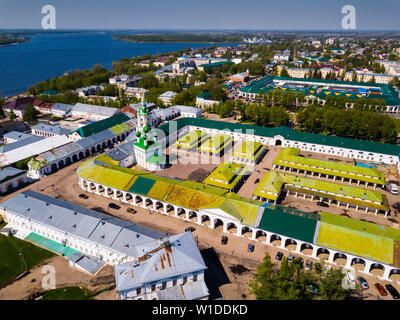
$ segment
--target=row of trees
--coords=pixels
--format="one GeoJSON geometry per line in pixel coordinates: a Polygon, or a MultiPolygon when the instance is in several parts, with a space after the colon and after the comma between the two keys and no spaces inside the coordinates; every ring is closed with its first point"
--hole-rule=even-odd
{"type": "Polygon", "coordinates": [[[236,110],[239,113],[241,121],[246,122],[250,122],[260,126],[276,127],[277,126],[288,125],[290,121],[290,115],[287,111],[285,107],[281,106],[274,106],[260,105],[256,103],[250,103],[246,104],[241,101],[237,101],[227,100],[227,101],[207,107],[206,110],[209,113],[213,113],[217,114],[222,118],[228,117],[234,114],[236,110]]]}
{"type": "Polygon", "coordinates": [[[78,69],[70,72],[62,76],[53,78],[52,79],[36,83],[36,84],[28,88],[28,93],[35,95],[41,94],[39,93],[50,90],[57,90],[63,92],[76,89],[82,87],[89,86],[95,84],[99,84],[107,82],[112,73],[105,68],[101,64],[96,64],[93,69],[85,70],[83,71],[78,69]]]}
{"type": "Polygon", "coordinates": [[[298,262],[299,258],[295,259],[289,264],[287,258],[284,258],[279,270],[276,263],[272,263],[270,255],[266,253],[262,264],[258,267],[255,275],[249,284],[249,292],[255,295],[258,300],[343,300],[347,299],[354,293],[355,289],[343,289],[342,282],[344,276],[341,269],[331,269],[325,272],[321,270],[317,271],[306,271],[298,262]]]}
{"type": "Polygon", "coordinates": [[[290,115],[284,106],[276,106],[268,107],[264,105],[260,105],[255,103],[251,103],[238,108],[241,116],[242,121],[248,121],[255,124],[259,126],[272,127],[288,125],[290,121],[290,115]]]}
{"type": "Polygon", "coordinates": [[[344,110],[339,108],[327,107],[322,108],[311,105],[298,112],[295,117],[300,129],[310,132],[341,136],[346,137],[352,137],[369,140],[386,142],[395,144],[398,132],[396,121],[394,118],[388,115],[370,111],[351,109],[344,110]]]}
{"type": "Polygon", "coordinates": [[[264,76],[265,74],[265,65],[259,62],[251,61],[246,61],[238,64],[234,64],[229,67],[228,73],[232,75],[237,73],[241,73],[246,71],[249,70],[250,75],[253,76],[264,76]]]}
{"type": "Polygon", "coordinates": [[[262,95],[263,100],[265,105],[268,106],[282,105],[289,108],[293,107],[297,107],[303,105],[305,101],[305,95],[299,92],[288,91],[284,91],[276,89],[272,90],[270,90],[266,93],[262,95]]]}

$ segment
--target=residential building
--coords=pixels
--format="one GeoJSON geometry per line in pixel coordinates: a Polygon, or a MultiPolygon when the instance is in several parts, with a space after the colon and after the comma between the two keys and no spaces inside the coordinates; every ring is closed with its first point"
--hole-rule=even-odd
{"type": "Polygon", "coordinates": [[[116,108],[107,107],[87,104],[80,103],[76,103],[73,107],[71,111],[72,117],[77,118],[82,118],[95,121],[102,120],[112,116],[121,112],[120,109],[116,108]]]}
{"type": "Polygon", "coordinates": [[[23,140],[27,138],[32,137],[32,135],[27,133],[16,131],[11,131],[11,132],[4,134],[3,138],[5,144],[8,144],[23,140]]]}
{"type": "Polygon", "coordinates": [[[169,107],[171,108],[163,108],[165,109],[157,108],[152,110],[151,113],[150,117],[152,118],[154,124],[158,124],[167,121],[171,120],[179,116],[180,115],[180,111],[173,107],[169,107]]]}
{"type": "Polygon", "coordinates": [[[208,93],[208,91],[196,96],[196,106],[199,107],[203,108],[211,106],[215,104],[219,104],[219,101],[213,100],[211,98],[211,94],[208,93]]]}
{"type": "Polygon", "coordinates": [[[15,168],[11,167],[7,167],[1,170],[0,171],[0,194],[1,194],[12,191],[16,189],[25,185],[30,182],[30,180],[27,176],[25,171],[15,168]]]}
{"type": "Polygon", "coordinates": [[[46,138],[54,136],[63,136],[61,135],[68,136],[69,131],[71,130],[58,126],[51,125],[45,124],[39,124],[31,128],[33,136],[34,135],[46,138]]]}
{"type": "Polygon", "coordinates": [[[146,244],[147,247],[151,246],[156,248],[149,254],[145,254],[136,261],[117,265],[115,269],[116,288],[120,300],[201,300],[208,299],[209,292],[204,280],[204,272],[207,267],[200,253],[191,233],[187,232],[186,233],[165,237],[146,244]]]}
{"type": "Polygon", "coordinates": [[[249,74],[248,69],[246,72],[242,73],[235,74],[229,77],[230,80],[234,82],[239,82],[244,83],[248,81],[249,81],[249,74]]]}
{"type": "Polygon", "coordinates": [[[147,95],[149,94],[149,90],[147,89],[135,87],[127,87],[125,91],[125,95],[129,98],[134,97],[138,98],[136,99],[144,100],[147,95]]]}
{"type": "MultiPolygon", "coordinates": [[[[306,78],[310,71],[310,69],[300,68],[287,68],[287,71],[290,77],[297,78],[306,78]]],[[[278,70],[279,68],[281,66],[278,66],[278,70]]]]}
{"type": "Polygon", "coordinates": [[[17,131],[22,132],[28,130],[28,126],[22,121],[16,120],[0,119],[0,136],[13,131],[17,131]]]}
{"type": "Polygon", "coordinates": [[[290,51],[286,51],[282,52],[279,52],[274,55],[273,60],[276,63],[288,62],[290,58],[290,51]]]}
{"type": "Polygon", "coordinates": [[[170,108],[178,109],[181,117],[190,118],[201,118],[202,116],[202,109],[189,106],[177,105],[174,106],[170,108]]]}
{"type": "Polygon", "coordinates": [[[55,103],[51,108],[51,112],[54,116],[59,117],[64,117],[68,116],[71,111],[73,107],[73,105],[59,103],[55,103]]]}
{"type": "Polygon", "coordinates": [[[167,65],[169,58],[170,57],[164,56],[160,56],[162,57],[157,57],[155,61],[153,63],[154,66],[161,66],[163,67],[167,65]]]}
{"type": "MultiPolygon", "coordinates": [[[[400,79],[400,73],[399,75],[379,74],[371,72],[364,72],[356,70],[357,81],[362,82],[370,82],[382,84],[389,84],[392,80],[396,78],[400,79]]],[[[345,75],[345,79],[343,79],[347,81],[351,81],[353,80],[354,72],[348,72],[345,75]]]]}
{"type": "Polygon", "coordinates": [[[24,113],[26,106],[30,104],[34,106],[37,103],[42,103],[43,101],[36,99],[32,97],[25,97],[21,98],[18,98],[10,102],[5,104],[3,107],[4,112],[9,116],[12,110],[17,117],[17,118],[22,119],[24,115],[24,113]]]}
{"type": "Polygon", "coordinates": [[[102,89],[100,86],[92,85],[93,86],[89,86],[81,88],[76,89],[76,91],[79,97],[86,97],[88,96],[97,94],[102,89]]]}
{"type": "Polygon", "coordinates": [[[168,91],[166,92],[165,92],[159,96],[158,97],[159,101],[160,99],[164,105],[171,105],[171,102],[173,98],[177,95],[177,93],[172,91],[168,91]]]}
{"type": "Polygon", "coordinates": [[[54,104],[55,103],[47,102],[43,102],[35,106],[35,109],[41,113],[46,114],[52,113],[52,107],[54,104]]]}

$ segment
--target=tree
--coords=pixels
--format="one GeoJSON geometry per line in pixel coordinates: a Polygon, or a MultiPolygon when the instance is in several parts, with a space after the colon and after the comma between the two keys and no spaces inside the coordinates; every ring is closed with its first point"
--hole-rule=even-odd
{"type": "Polygon", "coordinates": [[[95,73],[100,73],[109,71],[102,65],[100,64],[95,64],[93,69],[95,73]]]}
{"type": "Polygon", "coordinates": [[[342,268],[336,269],[331,268],[331,269],[324,273],[322,275],[319,281],[320,285],[319,286],[319,292],[320,296],[319,299],[324,300],[344,300],[348,298],[353,291],[349,289],[344,289],[342,285],[343,276],[342,268]]]}
{"type": "Polygon", "coordinates": [[[28,104],[25,108],[23,118],[24,121],[28,121],[29,122],[34,121],[37,117],[37,112],[33,105],[32,104],[28,104]]]}
{"type": "Polygon", "coordinates": [[[9,118],[12,120],[16,119],[17,117],[13,110],[11,110],[9,114],[9,118]]]}
{"type": "Polygon", "coordinates": [[[159,87],[159,81],[152,73],[148,73],[144,75],[143,75],[142,79],[139,82],[138,86],[142,88],[149,89],[153,87],[159,87]]]}
{"type": "Polygon", "coordinates": [[[288,72],[286,68],[282,68],[281,72],[280,73],[280,77],[289,77],[289,76],[288,72]]]}
{"type": "Polygon", "coordinates": [[[289,122],[290,118],[288,113],[284,107],[282,106],[274,106],[270,108],[269,116],[270,122],[277,126],[287,125],[289,122]]]}
{"type": "Polygon", "coordinates": [[[271,262],[270,254],[266,253],[263,261],[258,267],[255,275],[249,284],[249,292],[255,295],[258,300],[346,300],[355,291],[351,289],[344,289],[342,286],[342,280],[344,276],[341,269],[331,269],[326,272],[307,271],[303,269],[299,262],[299,258],[294,259],[290,264],[287,258],[284,258],[279,269],[277,268],[277,264],[271,262]],[[312,286],[318,287],[318,292],[314,293],[310,288],[312,286]]]}
{"type": "Polygon", "coordinates": [[[354,71],[352,75],[352,81],[355,82],[357,81],[358,77],[356,71],[354,71]]]}
{"type": "Polygon", "coordinates": [[[30,157],[19,161],[16,163],[15,162],[15,167],[21,170],[28,170],[28,162],[32,159],[34,159],[34,157],[30,157]]]}

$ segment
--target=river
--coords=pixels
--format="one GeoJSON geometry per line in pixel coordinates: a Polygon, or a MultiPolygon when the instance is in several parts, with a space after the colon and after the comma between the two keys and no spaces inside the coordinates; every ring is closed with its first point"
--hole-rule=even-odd
{"type": "MultiPolygon", "coordinates": [[[[196,43],[135,43],[112,39],[112,32],[99,32],[97,33],[73,33],[39,34],[29,35],[30,42],[15,45],[0,47],[0,96],[7,96],[25,92],[28,87],[40,81],[46,80],[77,68],[86,69],[92,68],[97,62],[107,68],[111,70],[112,62],[123,57],[129,58],[149,54],[165,53],[187,48],[189,46],[193,48],[203,47],[216,44],[196,43]]],[[[226,43],[221,45],[230,45],[226,43]]]]}

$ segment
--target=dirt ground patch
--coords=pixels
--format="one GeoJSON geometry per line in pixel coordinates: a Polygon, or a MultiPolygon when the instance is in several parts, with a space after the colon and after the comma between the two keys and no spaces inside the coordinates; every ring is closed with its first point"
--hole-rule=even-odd
{"type": "Polygon", "coordinates": [[[64,257],[60,256],[55,257],[47,260],[36,267],[30,270],[30,274],[23,278],[0,290],[0,300],[22,300],[38,292],[43,292],[42,280],[47,283],[44,278],[48,274],[42,272],[44,266],[51,266],[55,268],[56,288],[71,286],[78,286],[86,288],[92,291],[101,290],[104,286],[114,282],[114,272],[113,267],[106,265],[93,276],[73,268],[69,266],[68,260],[64,257]]]}

